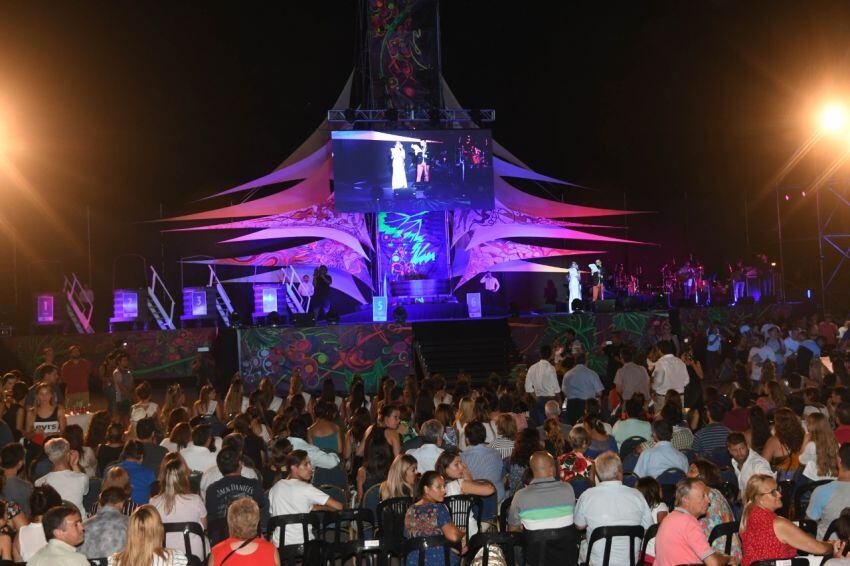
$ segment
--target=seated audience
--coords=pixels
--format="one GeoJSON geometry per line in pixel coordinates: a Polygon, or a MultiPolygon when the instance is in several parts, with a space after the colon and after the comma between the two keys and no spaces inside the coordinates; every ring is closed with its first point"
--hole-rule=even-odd
{"type": "Polygon", "coordinates": [[[244,566],[271,565],[280,566],[280,557],[278,551],[274,544],[258,536],[260,519],[260,511],[255,501],[247,496],[234,501],[228,508],[227,519],[229,537],[219,543],[211,549],[210,566],[222,566],[227,559],[227,566],[244,566]]]}
{"type": "MultiPolygon", "coordinates": [[[[180,454],[172,452],[168,454],[163,461],[159,477],[160,493],[150,499],[150,503],[159,513],[160,517],[164,523],[177,523],[192,522],[200,524],[202,528],[207,528],[207,511],[203,501],[200,496],[191,492],[189,481],[190,472],[185,462],[180,454]]],[[[182,533],[167,533],[165,544],[166,548],[184,549],[184,539],[182,533]]],[[[191,552],[196,556],[203,557],[204,551],[203,541],[199,540],[197,535],[191,534],[190,538],[191,552]]]]}
{"type": "MultiPolygon", "coordinates": [[[[236,451],[239,455],[239,459],[243,464],[241,468],[241,475],[247,479],[259,479],[259,474],[252,466],[247,464],[243,455],[244,437],[238,433],[231,433],[224,438],[222,444],[222,448],[228,447],[236,451]]],[[[224,477],[217,464],[209,468],[203,473],[200,484],[200,494],[202,499],[205,499],[207,488],[213,483],[224,477]]]]}
{"type": "Polygon", "coordinates": [[[649,440],[652,436],[652,426],[645,418],[644,399],[641,394],[634,396],[625,402],[624,413],[625,419],[619,420],[615,423],[612,429],[613,434],[619,448],[626,439],[637,436],[649,440]]]}
{"type": "Polygon", "coordinates": [[[529,427],[518,433],[514,449],[508,462],[508,472],[506,496],[510,496],[525,485],[524,479],[530,458],[533,453],[542,449],[543,445],[540,439],[538,428],[529,427]]]}
{"type": "Polygon", "coordinates": [[[211,426],[202,424],[195,426],[192,430],[192,442],[185,447],[180,452],[190,470],[194,472],[202,473],[211,467],[215,465],[216,456],[214,452],[209,449],[214,446],[211,434],[211,426]]]}
{"type": "Polygon", "coordinates": [[[2,493],[2,500],[17,504],[28,517],[30,514],[29,499],[33,491],[33,484],[20,477],[25,461],[25,451],[22,445],[16,442],[7,444],[0,451],[0,464],[3,468],[4,478],[2,493]]]}
{"type": "MultiPolygon", "coordinates": [[[[293,450],[287,457],[285,464],[286,478],[278,481],[269,492],[269,499],[272,516],[305,513],[316,510],[324,510],[337,511],[343,508],[342,504],[312,485],[313,467],[307,452],[302,450],[293,450]]],[[[304,543],[301,525],[290,525],[286,527],[285,544],[300,544],[304,543]]],[[[272,536],[272,541],[275,546],[279,546],[280,529],[276,529],[272,536]]]]}
{"type": "MultiPolygon", "coordinates": [[[[574,511],[574,522],[577,529],[586,530],[588,541],[596,528],[606,526],[629,525],[639,525],[647,528],[653,524],[652,514],[646,501],[639,491],[622,484],[623,472],[622,463],[617,453],[607,452],[596,458],[594,469],[598,480],[597,485],[584,491],[579,498],[574,511]]],[[[639,549],[630,548],[629,542],[622,538],[616,538],[612,541],[609,564],[628,564],[637,558],[639,549]]],[[[603,564],[604,544],[595,544],[588,561],[593,564],[603,564]]]]}
{"type": "Polygon", "coordinates": [[[585,427],[591,442],[585,454],[590,458],[594,458],[600,454],[607,451],[617,451],[617,444],[615,439],[612,434],[612,429],[601,417],[601,405],[597,399],[589,399],[585,401],[584,410],[584,415],[581,420],[580,424],[585,427]]]}
{"type": "Polygon", "coordinates": [[[566,482],[576,478],[590,480],[593,478],[592,467],[594,462],[584,455],[590,443],[590,439],[588,434],[582,425],[577,425],[571,428],[569,435],[569,445],[573,448],[558,457],[558,469],[561,480],[566,482]]]}
{"type": "Polygon", "coordinates": [[[144,452],[143,465],[154,472],[155,474],[159,473],[160,465],[168,451],[165,447],[161,446],[156,443],[156,422],[154,418],[143,418],[136,423],[136,434],[137,438],[142,444],[144,448],[144,452]]]}
{"type": "Polygon", "coordinates": [[[155,402],[151,401],[151,388],[149,382],[145,381],[136,386],[134,393],[137,401],[131,408],[130,415],[130,422],[135,423],[144,418],[150,418],[158,415],[158,406],[155,402]]]}
{"type": "Polygon", "coordinates": [[[338,454],[342,454],[342,435],[340,427],[336,424],[335,420],[338,415],[337,406],[332,402],[321,402],[316,405],[314,413],[315,419],[312,425],[308,428],[306,440],[311,444],[327,452],[338,454]]]}
{"type": "Polygon", "coordinates": [[[731,557],[716,552],[699,526],[697,518],[704,514],[708,506],[707,486],[700,480],[695,478],[686,478],[677,484],[676,495],[676,508],[661,523],[655,539],[655,549],[656,553],[655,566],[675,566],[683,564],[703,563],[709,566],[722,566],[733,562],[731,557]]]}
{"type": "Polygon", "coordinates": [[[215,416],[220,423],[224,420],[223,416],[222,405],[217,401],[218,394],[212,385],[207,384],[200,388],[198,400],[193,403],[193,416],[200,416],[209,419],[215,416]]]}
{"type": "MultiPolygon", "coordinates": [[[[662,490],[661,486],[655,478],[649,477],[642,477],[637,480],[635,487],[644,497],[650,509],[652,515],[653,523],[658,524],[668,515],[669,509],[667,505],[662,499],[662,490]]],[[[646,551],[647,557],[654,561],[655,553],[655,540],[653,539],[647,542],[646,551]]]]}
{"type": "Polygon", "coordinates": [[[77,460],[70,460],[70,448],[68,442],[63,438],[54,438],[45,443],[45,452],[54,470],[35,481],[35,485],[39,486],[47,484],[54,488],[64,500],[73,503],[77,508],[81,517],[86,518],[86,512],[83,505],[83,497],[88,493],[89,483],[88,477],[81,472],[77,460]]]}
{"type": "Polygon", "coordinates": [[[771,424],[765,412],[759,406],[753,406],[748,409],[748,422],[749,428],[743,432],[745,438],[748,445],[760,455],[767,441],[772,435],[771,424]]]}
{"type": "Polygon", "coordinates": [[[30,521],[28,525],[22,525],[17,531],[13,545],[13,558],[15,562],[29,562],[36,552],[48,544],[42,522],[44,516],[50,509],[62,505],[62,498],[54,488],[47,486],[34,488],[31,493],[28,504],[30,511],[29,517],[30,521]]]}
{"type": "Polygon", "coordinates": [[[674,447],[670,441],[673,434],[672,427],[668,421],[662,419],[653,423],[653,438],[656,444],[651,448],[643,451],[639,457],[634,472],[639,477],[649,476],[656,478],[665,471],[671,468],[679,469],[683,472],[687,471],[688,465],[687,457],[674,447]]]}
{"type": "MultiPolygon", "coordinates": [[[[501,502],[504,498],[504,485],[503,462],[500,453],[485,444],[486,432],[484,425],[480,422],[475,421],[466,425],[465,430],[467,449],[460,456],[473,480],[485,480],[496,487],[497,500],[501,502]]],[[[560,435],[560,428],[556,426],[556,431],[560,435]]]]}
{"type": "MultiPolygon", "coordinates": [[[[381,433],[380,429],[376,429],[374,433],[367,437],[365,443],[363,463],[356,473],[355,482],[357,492],[361,505],[365,505],[367,501],[367,495],[373,487],[380,485],[386,478],[393,460],[393,449],[385,435],[381,433]]],[[[373,501],[369,501],[369,505],[373,505],[373,501]]]]}
{"type": "Polygon", "coordinates": [[[510,458],[514,445],[517,432],[516,420],[511,412],[506,413],[501,413],[496,420],[496,436],[490,444],[490,447],[498,451],[503,460],[510,458]]]}
{"type": "Polygon", "coordinates": [[[555,462],[551,454],[545,451],[538,451],[533,454],[529,464],[533,478],[529,485],[517,491],[512,500],[507,520],[509,531],[549,529],[565,527],[573,524],[573,514],[576,502],[573,489],[570,484],[556,479],[555,470],[555,462]]]}
{"type": "Polygon", "coordinates": [[[842,444],[838,452],[838,472],[836,481],[817,487],[812,493],[806,512],[807,517],[818,522],[818,528],[817,532],[818,538],[824,538],[827,529],[833,520],[837,519],[845,508],[850,507],[850,444],[842,444]]]}
{"type": "MultiPolygon", "coordinates": [[[[710,461],[697,458],[690,464],[686,477],[701,479],[708,488],[709,505],[705,513],[698,521],[705,536],[709,537],[714,527],[720,524],[736,521],[733,511],[726,497],[715,487],[721,483],[721,477],[720,470],[717,465],[710,461]]],[[[731,550],[731,555],[740,562],[741,554],[740,537],[736,534],[733,538],[731,550]]],[[[712,543],[713,548],[719,553],[725,552],[726,537],[720,537],[712,543]]]]}
{"type": "Polygon", "coordinates": [[[743,432],[749,428],[748,416],[748,412],[750,401],[749,392],[743,389],[736,389],[732,396],[733,408],[725,414],[722,420],[722,424],[728,428],[733,432],[743,432]]]}
{"type": "MultiPolygon", "coordinates": [[[[76,548],[84,541],[84,529],[79,509],[74,505],[63,503],[61,505],[53,507],[44,514],[42,524],[47,544],[35,553],[28,562],[28,566],[89,566],[89,562],[84,554],[77,552],[76,548]]],[[[61,439],[52,439],[56,441],[61,439]]]]}
{"type": "Polygon", "coordinates": [[[98,469],[98,463],[94,451],[89,447],[84,445],[84,432],[81,426],[74,424],[66,426],[63,436],[69,443],[72,455],[76,451],[81,470],[90,478],[96,477],[98,469]]]}
{"type": "Polygon", "coordinates": [[[390,467],[386,480],[380,484],[380,498],[382,501],[387,499],[399,497],[413,497],[418,473],[417,460],[412,456],[408,454],[397,456],[390,467]]]}
{"type": "Polygon", "coordinates": [[[567,441],[562,431],[562,424],[556,417],[549,417],[544,421],[543,426],[544,449],[554,455],[559,456],[566,452],[568,447],[567,441]]]}
{"type": "Polygon", "coordinates": [[[147,503],[150,497],[150,491],[151,485],[157,480],[154,472],[142,464],[144,456],[144,447],[141,442],[134,440],[130,440],[126,444],[118,466],[124,469],[128,472],[130,478],[131,492],[131,499],[138,505],[143,505],[147,503]]]}
{"type": "Polygon", "coordinates": [[[110,423],[107,429],[105,441],[97,447],[96,454],[98,469],[98,475],[102,476],[108,466],[117,463],[124,447],[124,428],[118,423],[110,423]]]}
{"type": "Polygon", "coordinates": [[[750,477],[755,474],[761,474],[774,475],[769,462],[759,454],[747,446],[745,438],[742,433],[734,432],[727,437],[727,448],[732,459],[732,467],[738,479],[739,489],[740,496],[743,496],[750,477]]]}
{"type": "Polygon", "coordinates": [[[696,432],[692,446],[693,451],[698,454],[709,456],[713,451],[726,448],[728,435],[731,431],[722,422],[725,411],[724,407],[718,400],[709,404],[707,412],[708,422],[705,426],[696,432]]]}
{"type": "MultiPolygon", "coordinates": [[[[126,495],[122,512],[124,515],[129,516],[135,511],[138,506],[131,498],[132,490],[129,473],[122,467],[118,466],[114,466],[108,470],[102,481],[101,488],[101,492],[113,487],[117,487],[124,491],[126,495]]],[[[89,511],[89,515],[93,515],[97,513],[99,508],[99,501],[96,500],[89,511]]]]}
{"type": "Polygon", "coordinates": [[[164,532],[164,527],[159,515],[155,508],[150,505],[142,505],[129,519],[127,533],[127,543],[124,549],[109,557],[108,566],[185,566],[189,563],[186,556],[182,551],[163,548],[164,532]]]}
{"type": "MultiPolygon", "coordinates": [[[[446,488],[443,478],[437,471],[424,473],[417,484],[416,497],[416,502],[408,508],[404,520],[404,537],[409,538],[436,536],[443,536],[452,543],[459,543],[464,537],[464,533],[453,523],[451,514],[443,502],[446,495],[446,488]]],[[[442,564],[444,553],[443,548],[428,548],[426,552],[425,560],[426,564],[442,564]]],[[[416,566],[419,562],[419,554],[417,550],[409,554],[407,558],[407,566],[416,566]]],[[[459,557],[452,553],[452,565],[458,564],[459,557]]]]}
{"type": "Polygon", "coordinates": [[[787,519],[776,514],[776,510],[782,508],[782,495],[773,476],[760,474],[754,474],[748,481],[744,497],[745,504],[740,525],[740,534],[742,542],[743,554],[742,566],[748,566],[755,561],[771,559],[788,559],[797,556],[798,550],[811,554],[822,555],[833,552],[839,557],[844,544],[837,540],[832,543],[817,540],[787,519]]]}
{"type": "MultiPolygon", "coordinates": [[[[207,513],[209,520],[226,518],[227,508],[231,502],[240,497],[251,497],[256,501],[261,511],[261,518],[264,531],[268,520],[269,505],[261,483],[258,479],[248,479],[241,475],[242,464],[239,453],[231,448],[222,448],[217,455],[217,466],[223,475],[221,479],[213,483],[207,488],[205,500],[207,513]]],[[[209,533],[211,540],[214,544],[220,541],[214,538],[222,533],[209,533]]]]}
{"type": "Polygon", "coordinates": [[[803,443],[804,447],[799,458],[800,464],[804,466],[803,476],[813,481],[818,481],[826,479],[833,479],[837,476],[839,459],[838,455],[839,447],[827,417],[819,412],[811,412],[806,419],[807,425],[807,432],[803,443]]]}
{"type": "Polygon", "coordinates": [[[774,413],[774,434],[766,443],[761,455],[766,460],[777,470],[779,479],[792,479],[800,466],[799,457],[803,447],[803,442],[805,434],[798,416],[789,408],[779,408],[774,413]]]}
{"type": "Polygon", "coordinates": [[[311,461],[315,467],[330,469],[337,467],[341,463],[338,454],[334,453],[328,453],[316,446],[306,441],[307,437],[308,425],[303,418],[293,418],[289,424],[289,440],[292,444],[293,450],[305,450],[310,456],[311,461]]]}
{"type": "Polygon", "coordinates": [[[98,498],[99,506],[97,514],[84,520],[85,540],[78,551],[89,558],[106,558],[123,549],[127,543],[126,539],[128,522],[128,517],[121,512],[127,499],[127,493],[119,487],[113,487],[102,490],[98,498]]]}
{"type": "Polygon", "coordinates": [[[444,427],[439,421],[433,419],[423,422],[420,428],[419,437],[422,441],[421,446],[407,451],[407,455],[414,457],[417,463],[417,468],[420,473],[433,470],[437,459],[442,452],[444,427]]]}
{"type": "MultiPolygon", "coordinates": [[[[445,496],[466,495],[474,495],[485,497],[496,493],[496,488],[491,482],[485,479],[475,479],[458,451],[452,449],[444,452],[438,459],[435,465],[435,469],[444,479],[446,491],[445,496]]],[[[471,537],[477,534],[477,522],[471,521],[467,535],[471,537]]]]}

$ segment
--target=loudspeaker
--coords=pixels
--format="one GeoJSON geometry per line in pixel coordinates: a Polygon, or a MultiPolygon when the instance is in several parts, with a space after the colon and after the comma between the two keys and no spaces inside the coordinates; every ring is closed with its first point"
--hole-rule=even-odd
{"type": "Polygon", "coordinates": [[[606,299],[594,303],[594,309],[596,313],[614,313],[616,305],[616,300],[612,299],[606,299]]]}
{"type": "Polygon", "coordinates": [[[584,304],[582,300],[577,298],[573,300],[571,304],[573,313],[574,312],[582,312],[584,309],[584,304]]]}
{"type": "Polygon", "coordinates": [[[312,313],[292,313],[292,322],[295,327],[308,327],[315,326],[316,322],[314,317],[312,313]]]}

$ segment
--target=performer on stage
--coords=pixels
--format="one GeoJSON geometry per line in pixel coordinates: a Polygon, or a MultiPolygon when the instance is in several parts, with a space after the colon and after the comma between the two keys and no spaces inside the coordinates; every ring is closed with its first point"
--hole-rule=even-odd
{"type": "Polygon", "coordinates": [[[592,275],[591,277],[592,289],[592,301],[595,302],[600,300],[604,300],[604,281],[607,274],[605,268],[603,268],[601,259],[597,259],[594,264],[588,264],[592,275]]]}
{"type": "Polygon", "coordinates": [[[568,313],[573,313],[573,301],[577,299],[581,301],[582,295],[581,296],[580,274],[579,267],[577,262],[573,261],[568,269],[568,300],[567,304],[568,308],[568,313]]]}
{"type": "Polygon", "coordinates": [[[313,309],[315,320],[317,321],[324,318],[326,313],[329,301],[329,297],[332,280],[325,265],[321,265],[314,270],[313,279],[313,283],[315,290],[313,298],[313,309]]]}
{"type": "Polygon", "coordinates": [[[392,190],[409,188],[408,187],[405,168],[405,151],[400,141],[397,141],[391,149],[392,167],[392,190]]]}
{"type": "Polygon", "coordinates": [[[678,273],[679,279],[683,286],[683,296],[685,300],[690,300],[694,294],[694,270],[691,266],[691,261],[685,261],[684,265],[679,269],[678,273]]]}
{"type": "Polygon", "coordinates": [[[500,284],[497,278],[493,276],[491,272],[488,271],[479,282],[484,286],[485,292],[482,298],[485,305],[497,305],[497,294],[500,288],[500,284]]]}
{"type": "Polygon", "coordinates": [[[735,267],[730,266],[730,270],[733,284],[733,293],[734,303],[737,304],[739,300],[745,296],[746,292],[746,283],[747,269],[744,265],[743,261],[739,259],[736,263],[735,267]]]}
{"type": "Polygon", "coordinates": [[[429,157],[427,151],[427,140],[421,140],[419,145],[413,143],[412,148],[416,156],[417,168],[417,175],[416,182],[420,184],[424,173],[424,179],[425,183],[429,183],[429,157]]]}
{"type": "Polygon", "coordinates": [[[315,291],[314,285],[310,282],[310,276],[305,274],[302,278],[298,285],[298,290],[299,294],[303,297],[311,297],[314,295],[315,291]]]}

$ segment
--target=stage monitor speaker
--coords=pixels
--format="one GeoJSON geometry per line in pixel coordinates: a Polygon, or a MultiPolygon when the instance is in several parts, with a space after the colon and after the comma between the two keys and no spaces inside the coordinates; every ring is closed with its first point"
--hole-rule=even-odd
{"type": "Polygon", "coordinates": [[[298,327],[308,327],[315,326],[315,319],[312,313],[292,313],[292,320],[293,326],[298,327]]]}
{"type": "Polygon", "coordinates": [[[573,300],[571,304],[573,313],[574,312],[583,312],[584,310],[584,304],[582,300],[577,298],[573,300]]]}
{"type": "Polygon", "coordinates": [[[598,301],[594,304],[596,313],[614,313],[616,305],[616,300],[612,299],[608,299],[604,300],[598,301]]]}

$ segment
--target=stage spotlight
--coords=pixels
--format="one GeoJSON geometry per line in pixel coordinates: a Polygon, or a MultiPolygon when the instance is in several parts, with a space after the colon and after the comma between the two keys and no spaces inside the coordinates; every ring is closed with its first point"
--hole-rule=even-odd
{"type": "Polygon", "coordinates": [[[847,112],[844,106],[836,103],[833,103],[826,106],[821,112],[819,120],[821,129],[825,132],[830,133],[835,133],[841,131],[846,127],[848,120],[847,112]]]}
{"type": "Polygon", "coordinates": [[[402,325],[406,323],[407,317],[407,310],[400,306],[393,310],[393,318],[395,323],[402,325]]]}

